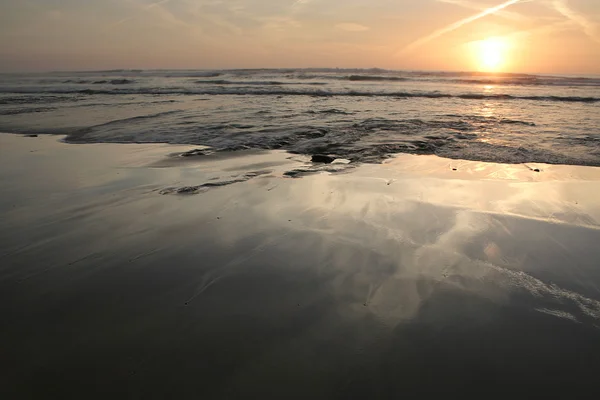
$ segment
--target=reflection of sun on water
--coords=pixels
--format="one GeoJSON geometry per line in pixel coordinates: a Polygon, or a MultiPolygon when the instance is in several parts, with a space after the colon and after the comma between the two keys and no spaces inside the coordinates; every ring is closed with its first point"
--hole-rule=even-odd
{"type": "Polygon", "coordinates": [[[480,108],[479,114],[488,118],[497,116],[496,115],[496,110],[495,106],[491,103],[484,103],[484,104],[481,109],[480,108]]]}
{"type": "MultiPolygon", "coordinates": [[[[473,114],[486,119],[492,120],[497,118],[497,113],[496,106],[491,102],[487,102],[473,108],[473,114]]],[[[477,133],[478,136],[477,141],[488,143],[495,143],[493,135],[493,127],[483,125],[477,133]]],[[[493,86],[485,86],[484,92],[489,93],[490,90],[493,90],[493,86]]]]}

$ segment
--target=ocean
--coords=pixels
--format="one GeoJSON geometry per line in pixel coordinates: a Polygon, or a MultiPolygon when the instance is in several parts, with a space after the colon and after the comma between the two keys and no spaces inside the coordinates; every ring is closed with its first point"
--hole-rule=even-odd
{"type": "Polygon", "coordinates": [[[448,158],[507,163],[533,162],[600,166],[600,77],[438,72],[406,72],[375,69],[265,69],[261,70],[127,70],[0,75],[0,132],[67,135],[65,141],[79,143],[175,143],[207,146],[205,152],[247,149],[281,149],[300,154],[326,154],[356,162],[377,163],[397,153],[432,154],[448,158]]]}

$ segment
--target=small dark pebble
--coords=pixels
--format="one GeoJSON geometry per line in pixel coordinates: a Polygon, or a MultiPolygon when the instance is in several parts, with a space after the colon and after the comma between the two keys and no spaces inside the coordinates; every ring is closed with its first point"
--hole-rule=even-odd
{"type": "Polygon", "coordinates": [[[326,155],[316,154],[318,155],[313,155],[311,159],[312,162],[320,163],[324,163],[329,164],[336,160],[334,159],[336,158],[326,155]]]}
{"type": "Polygon", "coordinates": [[[26,134],[28,135],[24,135],[24,137],[33,138],[35,138],[39,136],[36,134],[26,134]]]}
{"type": "Polygon", "coordinates": [[[452,168],[453,171],[457,171],[457,168],[452,168]]]}
{"type": "Polygon", "coordinates": [[[540,170],[538,169],[533,169],[534,172],[540,172],[540,170]]]}
{"type": "Polygon", "coordinates": [[[220,220],[220,217],[216,217],[217,220],[220,220]]]}

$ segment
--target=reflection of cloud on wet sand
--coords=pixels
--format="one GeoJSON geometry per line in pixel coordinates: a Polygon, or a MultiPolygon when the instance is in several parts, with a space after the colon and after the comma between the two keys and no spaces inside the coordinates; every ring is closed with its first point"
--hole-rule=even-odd
{"type": "MultiPolygon", "coordinates": [[[[205,209],[219,209],[219,220],[211,226],[213,240],[224,248],[235,249],[236,253],[202,274],[188,297],[195,299],[241,278],[249,266],[259,266],[276,275],[284,271],[320,282],[313,295],[319,298],[330,297],[338,314],[351,320],[373,317],[388,329],[422,318],[424,307],[428,309],[452,292],[501,306],[553,311],[544,314],[564,317],[584,323],[596,321],[600,308],[585,278],[592,272],[588,264],[596,255],[590,242],[599,238],[597,230],[587,231],[592,221],[583,217],[594,210],[591,205],[572,210],[566,200],[574,188],[566,189],[561,182],[516,183],[510,180],[483,180],[439,179],[395,172],[393,163],[387,167],[377,166],[358,168],[345,175],[309,175],[297,180],[268,175],[197,195],[205,209]],[[565,261],[576,259],[583,263],[576,277],[565,261]],[[578,242],[587,253],[573,254],[564,249],[577,249],[578,242]],[[546,217],[552,213],[559,218],[549,222],[546,217]],[[369,171],[369,167],[378,170],[375,178],[369,171]],[[574,242],[565,242],[565,237],[573,237],[574,242]]],[[[478,167],[483,164],[464,162],[463,171],[471,164],[478,167]]],[[[504,166],[503,171],[524,167],[504,166]]],[[[592,185],[581,185],[587,191],[592,185]]]]}
{"type": "MultiPolygon", "coordinates": [[[[537,252],[556,252],[551,241],[543,237],[532,244],[536,246],[526,250],[514,244],[520,236],[529,235],[527,219],[514,214],[508,221],[499,214],[449,207],[412,200],[419,183],[408,179],[393,184],[403,190],[387,194],[376,193],[378,189],[363,190],[374,181],[356,182],[350,188],[345,181],[317,176],[305,178],[289,189],[288,197],[296,199],[294,204],[265,206],[262,210],[275,210],[268,220],[277,220],[279,214],[293,215],[295,233],[304,239],[295,241],[295,247],[288,250],[299,255],[311,252],[311,258],[324,276],[328,276],[331,289],[340,303],[351,307],[345,312],[373,314],[384,325],[391,328],[418,317],[422,306],[445,291],[454,290],[510,307],[516,295],[520,302],[532,309],[553,310],[581,321],[600,319],[600,303],[573,290],[558,286],[521,270],[524,262],[536,265],[530,257],[537,252]]],[[[495,206],[516,211],[524,207],[522,191],[514,191],[505,202],[498,202],[495,206]]],[[[539,220],[533,220],[541,226],[549,223],[539,220]]],[[[478,193],[465,186],[465,192],[478,193]]]]}

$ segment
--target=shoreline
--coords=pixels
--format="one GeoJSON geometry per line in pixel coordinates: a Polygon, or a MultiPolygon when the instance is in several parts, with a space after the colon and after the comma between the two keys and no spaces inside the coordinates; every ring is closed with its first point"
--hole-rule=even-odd
{"type": "Polygon", "coordinates": [[[596,387],[596,375],[600,367],[600,209],[600,169],[580,166],[495,164],[402,154],[381,164],[313,166],[309,157],[274,150],[190,157],[176,156],[199,146],[152,144],[69,146],[52,136],[29,138],[0,133],[0,219],[0,308],[5,327],[1,331],[0,367],[7,372],[0,380],[8,397],[194,397],[221,398],[268,395],[290,398],[343,398],[422,393],[513,393],[517,386],[521,394],[588,393],[596,387]]]}
{"type": "MultiPolygon", "coordinates": [[[[541,172],[541,167],[583,167],[600,168],[600,163],[582,160],[557,159],[552,162],[508,160],[504,158],[499,159],[486,159],[467,153],[460,155],[429,153],[415,150],[411,151],[390,152],[373,157],[355,160],[347,160],[353,157],[349,154],[329,154],[336,159],[349,161],[354,165],[384,164],[404,156],[428,157],[444,159],[455,164],[463,162],[469,162],[493,165],[524,166],[534,172],[541,172]]],[[[69,144],[115,144],[160,145],[185,146],[201,149],[211,149],[210,145],[185,143],[171,143],[164,141],[99,141],[69,140],[69,137],[77,133],[76,131],[65,133],[65,129],[53,131],[29,129],[25,131],[16,131],[12,132],[0,131],[0,135],[15,135],[25,137],[37,137],[42,136],[61,137],[60,141],[69,144]]],[[[282,147],[274,148],[248,147],[247,151],[264,152],[275,151],[284,151],[300,157],[309,157],[320,154],[320,152],[300,152],[282,147]]],[[[211,151],[217,153],[232,154],[247,150],[224,149],[211,151]]],[[[80,126],[79,130],[87,128],[80,126]]]]}
{"type": "MultiPolygon", "coordinates": [[[[537,181],[527,177],[539,175],[541,180],[566,179],[600,180],[600,166],[589,164],[569,164],[534,162],[498,162],[444,157],[436,154],[418,154],[399,152],[390,154],[379,162],[349,162],[354,166],[384,165],[391,164],[402,167],[405,172],[438,173],[446,167],[456,173],[461,166],[467,166],[468,173],[472,178],[509,179],[532,181],[537,181]],[[408,161],[418,167],[412,167],[401,165],[408,161]],[[497,174],[504,167],[510,168],[510,170],[497,174]],[[435,168],[428,167],[427,164],[434,162],[435,168]],[[537,173],[527,175],[528,172],[537,173]],[[551,172],[550,177],[547,172],[551,172]],[[598,171],[597,175],[594,170],[598,171]],[[539,174],[543,172],[547,174],[539,174]]],[[[58,142],[70,145],[127,145],[150,146],[171,146],[175,149],[182,149],[177,155],[187,156],[184,153],[196,150],[209,150],[208,156],[221,158],[242,157],[248,154],[278,153],[283,152],[309,166],[326,167],[331,164],[313,163],[309,162],[312,154],[302,154],[283,149],[273,149],[251,148],[244,150],[221,151],[213,150],[208,146],[196,144],[157,142],[86,142],[68,141],[69,134],[61,133],[38,133],[4,132],[0,131],[0,135],[10,135],[32,139],[42,137],[58,138],[58,142]]],[[[341,157],[334,158],[337,165],[350,161],[341,157]]],[[[463,179],[469,176],[454,173],[463,179]]],[[[198,160],[192,156],[188,160],[198,160]]]]}

